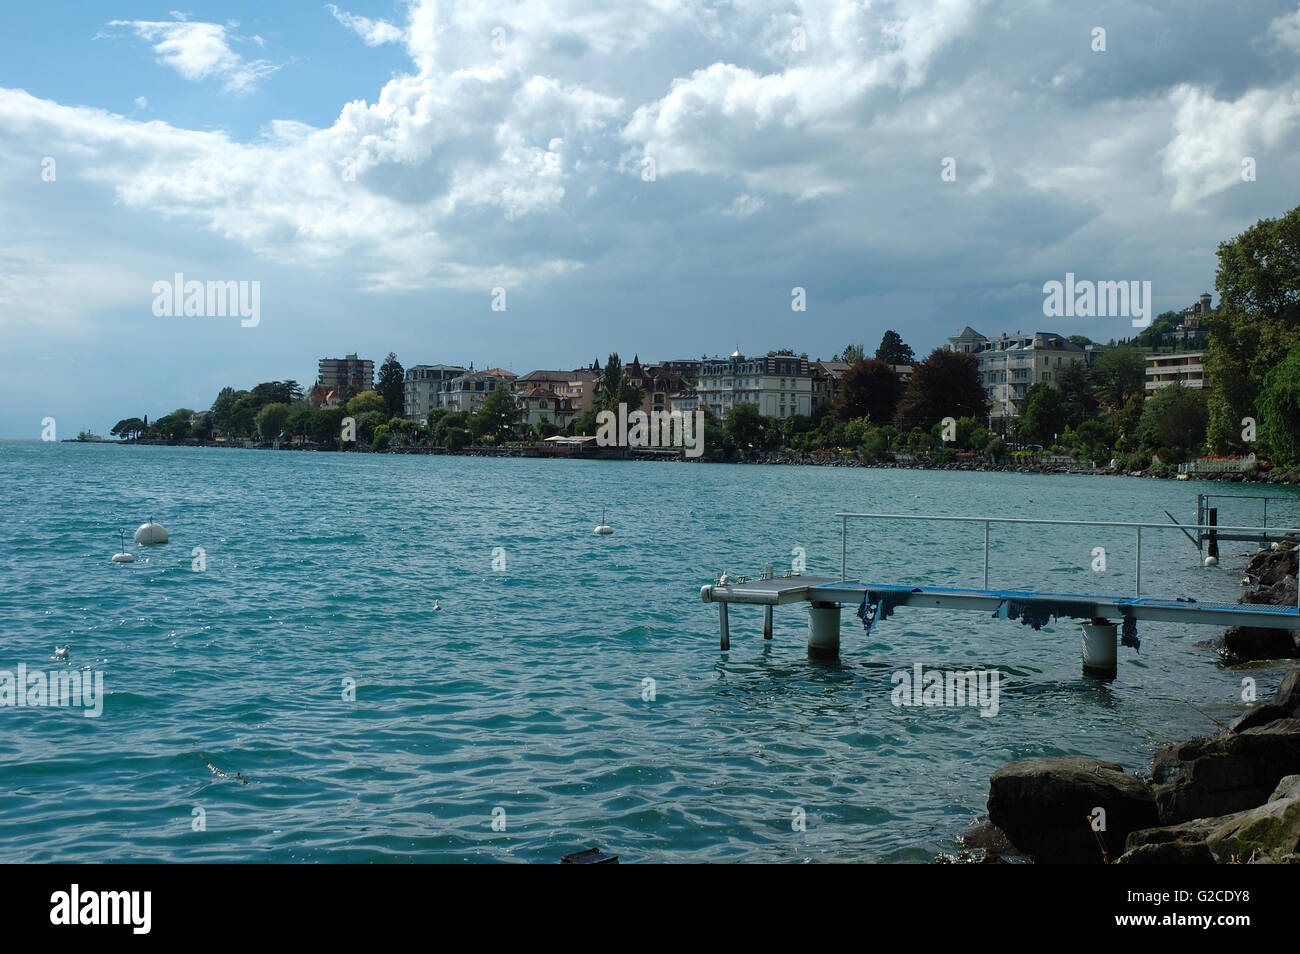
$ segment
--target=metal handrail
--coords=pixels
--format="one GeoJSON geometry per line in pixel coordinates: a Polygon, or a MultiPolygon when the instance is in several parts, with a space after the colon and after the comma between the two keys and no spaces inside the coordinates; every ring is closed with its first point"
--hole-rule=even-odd
{"type": "MultiPolygon", "coordinates": [[[[1196,524],[1186,525],[1175,523],[1152,523],[1025,518],[948,516],[926,515],[840,512],[835,515],[841,519],[842,526],[841,567],[841,580],[847,580],[847,522],[849,518],[984,523],[984,590],[989,587],[989,536],[991,523],[1122,528],[1136,530],[1135,585],[1135,598],[1141,598],[1141,537],[1143,529],[1175,529],[1200,531],[1270,533],[1286,534],[1300,532],[1300,528],[1236,527],[1196,524]]],[[[1297,589],[1297,607],[1300,611],[1300,585],[1297,589]]]]}

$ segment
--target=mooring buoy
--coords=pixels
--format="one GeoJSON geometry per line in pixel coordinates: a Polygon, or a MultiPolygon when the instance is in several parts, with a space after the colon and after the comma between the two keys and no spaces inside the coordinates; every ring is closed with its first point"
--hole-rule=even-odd
{"type": "Polygon", "coordinates": [[[133,538],[135,543],[143,545],[152,545],[165,544],[169,541],[167,531],[150,517],[149,521],[137,528],[133,538]]]}

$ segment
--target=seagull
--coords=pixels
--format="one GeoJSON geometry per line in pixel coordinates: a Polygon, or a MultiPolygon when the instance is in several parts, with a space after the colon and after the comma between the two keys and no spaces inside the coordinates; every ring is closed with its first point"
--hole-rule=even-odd
{"type": "Polygon", "coordinates": [[[69,659],[70,644],[62,647],[56,647],[54,651],[54,658],[66,660],[69,659]]]}
{"type": "Polygon", "coordinates": [[[724,571],[719,580],[720,585],[727,585],[731,583],[731,578],[728,571],[724,571]]]}
{"type": "Polygon", "coordinates": [[[440,611],[440,601],[436,599],[432,609],[435,611],[440,611]]]}

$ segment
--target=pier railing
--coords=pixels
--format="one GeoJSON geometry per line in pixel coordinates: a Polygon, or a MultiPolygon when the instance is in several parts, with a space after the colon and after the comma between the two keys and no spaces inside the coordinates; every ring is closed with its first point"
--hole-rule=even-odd
{"type": "MultiPolygon", "coordinates": [[[[1135,598],[1141,598],[1141,572],[1142,530],[1181,530],[1186,535],[1195,540],[1210,532],[1219,534],[1248,533],[1254,535],[1249,539],[1258,539],[1260,535],[1276,534],[1275,539],[1300,532],[1297,528],[1237,527],[1202,524],[1186,525],[1175,523],[1147,523],[978,516],[947,516],[875,513],[843,513],[836,513],[842,524],[841,547],[841,581],[847,581],[847,532],[849,519],[893,521],[925,521],[982,524],[984,530],[983,563],[984,589],[989,590],[990,548],[991,527],[996,524],[1085,527],[1134,530],[1135,536],[1135,598]],[[1192,538],[1193,531],[1198,537],[1192,538]]],[[[1300,611],[1300,585],[1297,589],[1297,607],[1300,611]]]]}

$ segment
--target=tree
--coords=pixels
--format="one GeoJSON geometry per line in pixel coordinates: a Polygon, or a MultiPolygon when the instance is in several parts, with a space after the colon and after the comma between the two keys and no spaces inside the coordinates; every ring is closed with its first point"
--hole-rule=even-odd
{"type": "Polygon", "coordinates": [[[1059,368],[1054,377],[1054,383],[1060,392],[1063,418],[1067,426],[1077,429],[1082,422],[1095,416],[1097,409],[1097,403],[1092,393],[1088,370],[1082,361],[1059,368]]]}
{"type": "Polygon", "coordinates": [[[1051,384],[1040,382],[1030,387],[1021,407],[1019,432],[1021,442],[1048,445],[1054,443],[1056,436],[1063,432],[1067,426],[1061,392],[1051,384]]]}
{"type": "Polygon", "coordinates": [[[1137,433],[1144,447],[1159,452],[1163,463],[1176,463],[1200,448],[1205,438],[1208,415],[1206,397],[1202,390],[1188,388],[1177,382],[1158,389],[1153,397],[1146,402],[1137,433]],[[1171,454],[1173,459],[1166,460],[1164,454],[1171,454]]]}
{"type": "Polygon", "coordinates": [[[936,348],[924,361],[915,366],[908,387],[899,403],[895,421],[900,430],[908,431],[916,427],[929,428],[946,417],[968,416],[980,420],[986,418],[988,407],[986,393],[980,380],[977,358],[971,354],[936,348]]]}
{"type": "Polygon", "coordinates": [[[631,383],[626,374],[617,353],[611,353],[608,357],[606,366],[601,377],[601,409],[617,413],[620,403],[625,404],[629,412],[640,408],[644,399],[644,392],[642,388],[631,383]]]}
{"type": "Polygon", "coordinates": [[[179,441],[190,437],[191,429],[190,419],[194,416],[194,412],[186,408],[180,408],[165,416],[157,419],[149,428],[149,435],[156,439],[172,441],[179,441]]]}
{"type": "Polygon", "coordinates": [[[1265,377],[1261,392],[1255,404],[1258,421],[1258,435],[1272,457],[1281,463],[1294,463],[1300,460],[1300,345],[1292,349],[1284,360],[1274,367],[1265,377]]]}
{"type": "Polygon", "coordinates": [[[864,359],[865,355],[864,345],[860,344],[850,344],[845,347],[841,353],[835,356],[832,360],[844,362],[850,364],[854,364],[864,359]]]}
{"type": "Polygon", "coordinates": [[[398,361],[394,352],[389,352],[380,368],[375,389],[384,400],[390,416],[402,416],[404,412],[404,398],[405,388],[403,367],[398,361]]]}
{"type": "Polygon", "coordinates": [[[447,429],[445,439],[445,445],[446,450],[453,453],[458,452],[468,446],[471,440],[471,433],[463,427],[451,427],[447,429]]]}
{"type": "Polygon", "coordinates": [[[258,413],[256,418],[258,431],[263,440],[275,440],[282,432],[291,409],[288,403],[276,402],[264,405],[258,413]]]}
{"type": "Polygon", "coordinates": [[[495,442],[510,440],[519,421],[518,411],[514,396],[505,386],[501,384],[486,398],[471,418],[471,428],[477,434],[491,438],[495,442]],[[476,423],[480,429],[475,431],[476,423]]]}
{"type": "Polygon", "coordinates": [[[723,430],[724,441],[743,451],[747,451],[751,445],[762,446],[765,430],[765,424],[755,404],[745,402],[735,406],[728,412],[723,430]]]}
{"type": "Polygon", "coordinates": [[[140,434],[145,428],[145,424],[143,420],[136,417],[121,420],[115,424],[110,433],[111,436],[117,436],[126,439],[133,439],[138,438],[140,434]]]}
{"type": "Polygon", "coordinates": [[[383,397],[374,389],[361,392],[347,401],[345,407],[347,416],[357,418],[368,412],[378,412],[382,414],[385,421],[389,416],[387,404],[383,397]]]}
{"type": "Polygon", "coordinates": [[[841,376],[839,388],[830,410],[838,420],[846,421],[867,416],[874,424],[884,424],[893,420],[903,389],[902,382],[889,365],[879,360],[859,360],[841,376]]]}
{"type": "Polygon", "coordinates": [[[1145,359],[1139,350],[1131,346],[1119,346],[1106,349],[1097,354],[1090,375],[1093,392],[1102,403],[1111,408],[1123,408],[1134,395],[1143,395],[1145,386],[1145,359]]]}
{"type": "Polygon", "coordinates": [[[904,343],[899,334],[891,329],[885,332],[875,355],[875,359],[890,365],[912,365],[916,363],[915,356],[911,347],[904,343]]]}
{"type": "Polygon", "coordinates": [[[1266,376],[1300,341],[1300,206],[1278,219],[1261,220],[1231,241],[1219,245],[1216,287],[1221,297],[1221,306],[1203,317],[1211,341],[1206,359],[1210,443],[1217,452],[1244,448],[1242,418],[1252,414],[1266,376]]]}
{"type": "Polygon", "coordinates": [[[302,401],[292,406],[282,427],[287,436],[291,438],[299,436],[310,436],[312,421],[315,411],[302,401]]]}

